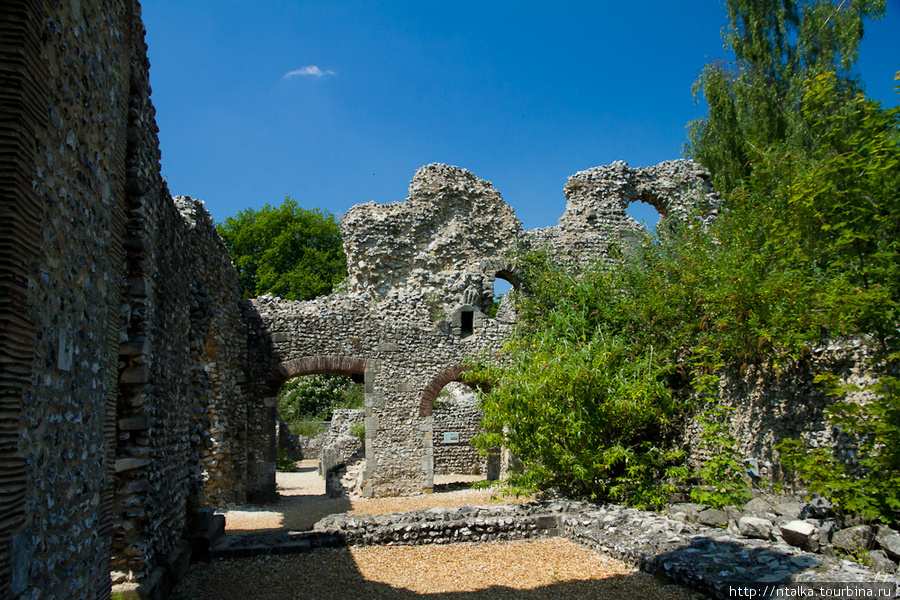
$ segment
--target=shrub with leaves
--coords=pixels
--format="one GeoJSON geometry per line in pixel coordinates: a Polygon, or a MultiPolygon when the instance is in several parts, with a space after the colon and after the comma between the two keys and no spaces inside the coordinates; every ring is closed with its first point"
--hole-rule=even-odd
{"type": "Polygon", "coordinates": [[[363,404],[363,386],[353,382],[352,378],[344,376],[316,375],[309,375],[292,379],[284,384],[279,392],[278,399],[279,413],[293,433],[307,435],[311,432],[310,423],[315,424],[324,420],[329,420],[334,409],[343,408],[361,408],[363,404]]]}
{"type": "Polygon", "coordinates": [[[849,464],[846,456],[839,456],[836,448],[807,448],[800,439],[785,439],[779,446],[783,464],[806,481],[811,492],[830,499],[837,511],[848,514],[859,514],[870,520],[880,520],[888,524],[900,522],[900,379],[890,376],[882,376],[870,389],[876,396],[869,402],[858,402],[846,400],[847,392],[860,391],[859,387],[840,384],[836,377],[823,375],[818,378],[831,393],[842,398],[826,409],[826,418],[847,440],[855,443],[856,462],[849,464]]]}

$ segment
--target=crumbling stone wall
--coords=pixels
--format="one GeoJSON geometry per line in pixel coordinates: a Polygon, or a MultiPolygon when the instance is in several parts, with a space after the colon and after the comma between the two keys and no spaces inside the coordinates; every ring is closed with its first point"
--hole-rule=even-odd
{"type": "MultiPolygon", "coordinates": [[[[228,415],[227,436],[240,436],[243,399],[238,380],[246,359],[246,330],[241,318],[235,273],[204,209],[191,201],[182,202],[183,214],[176,208],[159,173],[159,154],[139,3],[129,0],[101,3],[10,0],[0,12],[0,162],[2,301],[0,305],[0,542],[0,596],[7,598],[109,598],[111,569],[117,578],[145,579],[159,572],[190,527],[190,512],[205,501],[203,462],[219,414],[228,415]]],[[[232,494],[242,489],[240,457],[234,465],[216,468],[215,477],[232,494]]],[[[243,457],[239,443],[234,456],[243,457]]]]}
{"type": "Polygon", "coordinates": [[[708,171],[700,165],[691,161],[680,159],[663,162],[655,166],[643,168],[631,168],[624,162],[620,161],[579,172],[570,177],[564,188],[568,206],[556,226],[528,231],[525,235],[526,245],[536,249],[550,248],[557,256],[581,263],[596,259],[608,260],[610,246],[615,245],[621,248],[633,242],[644,227],[627,214],[626,210],[632,202],[641,201],[653,206],[663,219],[691,217],[701,222],[715,217],[721,202],[713,190],[708,171]]]}
{"type": "MultiPolygon", "coordinates": [[[[258,398],[248,417],[255,446],[251,448],[251,487],[261,499],[274,495],[274,446],[266,432],[273,430],[276,387],[315,357],[329,364],[338,358],[354,362],[366,380],[366,479],[363,490],[366,495],[390,495],[428,490],[433,486],[435,452],[443,453],[454,469],[471,469],[475,451],[467,443],[450,450],[441,437],[435,441],[434,400],[445,384],[460,379],[461,367],[471,356],[498,352],[514,326],[515,312],[508,299],[496,320],[487,316],[496,277],[520,285],[514,252],[520,244],[540,245],[548,241],[559,256],[580,261],[605,255],[610,244],[621,242],[622,233],[640,227],[625,213],[628,203],[639,198],[651,202],[665,214],[684,215],[690,207],[705,210],[716,203],[705,170],[689,161],[673,161],[646,169],[630,169],[622,162],[573,175],[566,187],[568,207],[556,228],[524,233],[513,212],[492,186],[464,169],[434,163],[416,171],[406,201],[382,205],[371,203],[354,206],[340,222],[348,261],[348,277],[337,294],[310,302],[286,302],[267,297],[255,299],[251,351],[258,398]]],[[[474,426],[457,424],[467,439],[474,435],[474,426]]]]}
{"type": "Polygon", "coordinates": [[[348,277],[342,288],[346,293],[364,298],[373,303],[381,318],[402,323],[440,323],[456,307],[467,304],[485,312],[493,299],[493,280],[503,270],[522,233],[522,228],[511,207],[507,205],[489,182],[480,179],[465,169],[441,164],[431,164],[418,169],[410,184],[406,201],[380,205],[370,202],[352,207],[341,220],[341,228],[348,265],[348,277]]]}
{"type": "Polygon", "coordinates": [[[440,394],[438,401],[433,409],[433,427],[434,475],[488,475],[488,455],[481,454],[473,444],[473,439],[481,430],[482,411],[477,407],[477,397],[473,390],[461,383],[450,383],[444,389],[445,393],[440,394]],[[445,434],[453,434],[449,440],[445,438],[445,434]]]}
{"type": "MultiPolygon", "coordinates": [[[[452,366],[462,364],[466,356],[497,349],[499,343],[509,335],[512,326],[486,319],[470,337],[462,338],[447,334],[439,328],[423,325],[395,325],[372,313],[364,298],[338,294],[308,302],[288,301],[266,296],[253,300],[255,317],[251,322],[251,360],[254,370],[250,379],[255,382],[257,399],[250,407],[249,429],[251,464],[249,470],[254,496],[262,499],[274,496],[274,445],[270,442],[275,415],[275,394],[280,384],[292,377],[309,373],[363,374],[365,382],[366,470],[365,494],[383,496],[415,493],[433,487],[433,422],[430,411],[440,387],[429,392],[429,386],[452,366]]],[[[456,371],[445,383],[458,378],[461,371],[456,371]]]]}
{"type": "MultiPolygon", "coordinates": [[[[861,339],[843,339],[813,346],[807,358],[790,364],[777,371],[762,365],[731,366],[721,373],[716,401],[732,410],[727,412],[728,430],[738,443],[736,450],[743,459],[756,459],[762,479],[790,484],[795,483],[790,476],[781,470],[776,445],[786,438],[802,439],[809,448],[836,447],[840,457],[850,465],[858,464],[853,441],[828,424],[825,418],[825,409],[837,400],[813,381],[817,372],[837,375],[843,384],[859,387],[860,391],[849,393],[848,400],[864,403],[873,399],[873,392],[864,390],[877,380],[869,361],[872,351],[861,339]]],[[[711,449],[701,443],[702,423],[697,414],[686,424],[683,442],[693,464],[697,467],[710,456],[711,449]]]]}

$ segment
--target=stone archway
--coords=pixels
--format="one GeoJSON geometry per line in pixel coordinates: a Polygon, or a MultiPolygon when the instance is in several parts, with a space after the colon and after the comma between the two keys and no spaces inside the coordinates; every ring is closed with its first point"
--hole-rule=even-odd
{"type": "Polygon", "coordinates": [[[254,464],[248,465],[251,475],[255,481],[248,493],[248,501],[253,502],[271,502],[277,498],[275,477],[276,469],[276,428],[278,405],[277,393],[283,383],[295,377],[315,374],[338,375],[362,375],[367,382],[371,379],[371,375],[367,374],[367,360],[359,357],[336,355],[311,355],[279,362],[271,369],[265,383],[266,392],[262,400],[262,406],[257,407],[255,427],[257,431],[261,432],[264,438],[255,443],[257,459],[254,464]]]}
{"type": "MultiPolygon", "coordinates": [[[[468,408],[466,415],[435,414],[435,405],[442,390],[449,384],[458,382],[470,385],[462,379],[462,374],[471,369],[468,365],[458,364],[446,368],[434,377],[425,388],[419,403],[419,415],[423,420],[425,458],[423,463],[425,490],[434,490],[434,474],[441,472],[441,463],[446,470],[451,463],[457,470],[443,473],[468,474],[472,472],[462,468],[463,463],[468,463],[475,460],[475,452],[471,444],[471,438],[480,428],[480,411],[473,406],[468,408]]],[[[492,452],[480,467],[488,480],[499,479],[500,467],[499,452],[492,452]]]]}

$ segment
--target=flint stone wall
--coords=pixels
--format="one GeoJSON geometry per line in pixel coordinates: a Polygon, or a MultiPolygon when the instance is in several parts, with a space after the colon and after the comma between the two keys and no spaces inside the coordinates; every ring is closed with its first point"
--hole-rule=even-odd
{"type": "MultiPolygon", "coordinates": [[[[760,478],[790,485],[795,483],[790,475],[782,471],[775,446],[786,438],[800,439],[810,448],[835,447],[839,457],[849,466],[858,465],[855,441],[829,424],[825,417],[825,409],[837,400],[813,381],[817,372],[837,375],[842,383],[864,388],[875,383],[877,375],[872,372],[869,362],[872,352],[867,343],[859,339],[841,339],[811,347],[808,358],[785,366],[777,372],[762,365],[732,366],[721,373],[716,402],[733,409],[727,413],[728,430],[738,443],[736,450],[743,458],[757,461],[760,478]]],[[[700,442],[703,426],[697,415],[686,424],[684,435],[684,445],[694,466],[699,466],[709,457],[712,450],[700,442]]],[[[848,394],[846,400],[864,404],[874,398],[873,392],[864,390],[848,394]]]]}
{"type": "Polygon", "coordinates": [[[353,435],[352,430],[355,425],[364,425],[365,411],[361,409],[338,409],[333,411],[330,427],[325,433],[318,459],[318,473],[323,476],[333,467],[345,463],[353,456],[364,449],[364,441],[353,435]]]}
{"type": "MultiPolygon", "coordinates": [[[[190,528],[191,511],[205,501],[206,476],[202,463],[218,414],[239,414],[243,398],[237,381],[246,357],[246,332],[239,315],[236,275],[203,207],[187,199],[177,208],[159,174],[159,152],[139,3],[130,1],[100,3],[9,0],[0,14],[0,159],[4,162],[0,178],[2,298],[0,305],[0,391],[0,598],[109,598],[111,578],[143,579],[166,563],[190,528]]],[[[231,493],[241,489],[240,466],[219,468],[214,478],[231,493]]]]}
{"type": "Polygon", "coordinates": [[[434,475],[453,475],[458,474],[479,475],[488,473],[488,457],[480,453],[472,443],[473,438],[481,431],[482,412],[477,405],[477,396],[463,384],[456,384],[463,389],[453,389],[448,398],[443,395],[439,397],[440,404],[435,406],[433,412],[433,425],[434,475]],[[458,438],[455,442],[444,441],[447,433],[457,434],[458,438]]]}
{"type": "Polygon", "coordinates": [[[528,231],[524,237],[527,246],[537,249],[548,247],[559,257],[581,264],[593,260],[609,260],[609,248],[613,245],[621,248],[635,242],[644,227],[625,212],[632,202],[641,201],[651,205],[659,212],[661,219],[696,219],[703,222],[716,217],[721,201],[713,190],[708,171],[699,164],[685,160],[671,160],[646,168],[631,168],[624,162],[620,161],[579,172],[570,177],[564,188],[567,205],[556,226],[528,231]]]}

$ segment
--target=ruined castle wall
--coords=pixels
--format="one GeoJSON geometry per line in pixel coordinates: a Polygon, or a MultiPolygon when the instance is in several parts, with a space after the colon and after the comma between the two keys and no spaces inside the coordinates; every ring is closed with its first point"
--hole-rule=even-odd
{"type": "Polygon", "coordinates": [[[409,186],[409,193],[405,201],[380,205],[370,202],[352,207],[341,220],[341,229],[348,262],[348,277],[343,287],[345,292],[368,298],[377,308],[381,318],[395,322],[428,325],[439,322],[458,306],[468,304],[486,312],[492,300],[496,267],[491,260],[508,259],[521,237],[522,227],[511,208],[489,182],[480,179],[465,169],[441,164],[431,164],[418,169],[409,186]]]}
{"type": "MultiPolygon", "coordinates": [[[[757,459],[761,477],[767,480],[791,483],[791,477],[780,469],[776,445],[786,438],[801,439],[809,448],[836,447],[841,458],[851,465],[855,462],[854,441],[842,435],[826,421],[824,410],[837,400],[813,381],[817,373],[829,373],[838,376],[843,384],[864,388],[877,381],[868,360],[871,351],[859,339],[846,339],[812,347],[808,358],[792,363],[777,371],[764,365],[732,366],[721,374],[716,401],[734,410],[727,411],[728,430],[737,442],[736,450],[743,459],[757,459]]],[[[709,457],[712,450],[700,442],[703,426],[698,416],[686,423],[683,443],[693,465],[698,466],[709,457]]],[[[872,392],[862,390],[848,394],[847,399],[856,402],[866,402],[872,399],[872,392]]]]}
{"type": "Polygon", "coordinates": [[[433,487],[433,416],[419,414],[423,396],[431,383],[449,368],[460,365],[470,356],[497,350],[511,332],[511,325],[488,319],[480,321],[472,335],[462,338],[432,327],[392,324],[379,319],[360,298],[335,295],[308,302],[286,301],[267,296],[253,300],[257,320],[253,325],[253,357],[268,357],[268,362],[250,377],[255,383],[268,380],[267,389],[258,389],[259,400],[251,408],[249,430],[252,443],[251,488],[263,490],[274,484],[274,452],[268,432],[274,430],[274,404],[265,406],[266,397],[273,399],[279,385],[289,377],[309,371],[300,365],[321,366],[324,372],[337,372],[342,363],[364,365],[366,417],[366,480],[363,491],[368,495],[383,496],[417,493],[433,487]],[[327,359],[321,361],[309,360],[316,357],[327,359]]]}
{"type": "MultiPolygon", "coordinates": [[[[189,526],[189,512],[205,500],[205,477],[202,464],[218,413],[240,414],[241,392],[238,380],[246,358],[245,330],[239,310],[236,277],[204,210],[192,210],[190,222],[177,210],[159,173],[159,152],[139,4],[133,1],[60,3],[34,0],[11,0],[0,14],[0,73],[3,77],[0,129],[0,205],[3,209],[0,263],[4,275],[0,319],[0,351],[4,365],[0,382],[0,591],[3,598],[108,598],[111,575],[141,579],[160,568],[189,526]],[[217,394],[232,394],[221,409],[214,400],[217,394]],[[197,393],[205,381],[209,394],[197,393]]],[[[240,489],[240,460],[221,474],[230,489],[240,489]]]]}
{"type": "Polygon", "coordinates": [[[643,168],[631,168],[621,161],[579,172],[570,177],[564,187],[567,205],[556,226],[531,230],[525,233],[524,243],[535,250],[549,247],[556,256],[582,264],[592,260],[608,260],[611,246],[622,248],[636,242],[644,227],[625,212],[631,203],[641,201],[651,205],[659,212],[661,219],[690,217],[702,222],[714,217],[721,202],[713,191],[708,171],[700,165],[691,161],[678,159],[643,168]]]}
{"type": "Polygon", "coordinates": [[[72,598],[101,595],[109,587],[110,515],[112,502],[111,451],[114,439],[120,284],[123,272],[124,194],[133,7],[124,3],[96,6],[42,2],[8,2],[2,7],[2,69],[16,78],[15,84],[4,77],[3,92],[18,96],[12,105],[3,100],[4,126],[17,129],[17,139],[4,138],[4,160],[16,156],[12,170],[28,187],[3,182],[4,201],[22,206],[17,225],[3,232],[2,264],[14,265],[15,337],[25,347],[8,364],[5,343],[3,372],[21,374],[17,386],[4,389],[2,428],[16,437],[0,446],[0,485],[13,504],[0,507],[3,522],[0,546],[0,596],[72,598]],[[19,108],[18,116],[5,112],[19,108]],[[7,36],[21,35],[14,43],[7,36]]]}
{"type": "Polygon", "coordinates": [[[482,411],[477,407],[477,397],[473,394],[455,395],[445,400],[443,395],[438,398],[443,401],[433,407],[433,439],[434,475],[473,474],[487,474],[487,456],[480,453],[472,443],[473,439],[481,430],[482,411]],[[456,434],[450,439],[445,439],[445,434],[456,434]]]}
{"type": "Polygon", "coordinates": [[[205,502],[217,506],[245,499],[247,484],[247,327],[242,314],[242,301],[236,272],[231,263],[228,251],[215,229],[215,225],[201,201],[179,196],[174,201],[188,227],[191,246],[190,277],[191,286],[190,311],[191,315],[190,350],[192,421],[188,429],[192,453],[202,460],[192,464],[191,485],[205,495],[205,502]]]}

